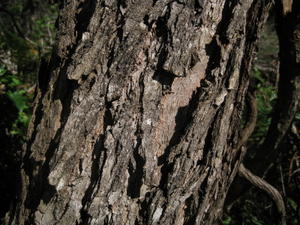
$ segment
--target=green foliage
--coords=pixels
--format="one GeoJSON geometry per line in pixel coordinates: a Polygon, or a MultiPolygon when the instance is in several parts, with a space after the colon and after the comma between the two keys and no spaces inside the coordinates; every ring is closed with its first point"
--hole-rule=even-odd
{"type": "Polygon", "coordinates": [[[8,91],[7,94],[11,100],[12,100],[19,111],[22,112],[26,109],[28,109],[27,102],[27,98],[24,96],[25,92],[24,90],[15,90],[17,91],[12,92],[14,91],[8,91]]]}
{"type": "MultiPolygon", "coordinates": [[[[31,111],[32,93],[28,94],[28,89],[34,85],[39,65],[40,58],[49,56],[52,50],[52,46],[55,38],[55,23],[58,13],[58,5],[49,5],[46,1],[30,0],[32,1],[18,0],[13,0],[1,4],[0,19],[0,94],[6,95],[13,103],[18,111],[18,118],[14,123],[9,133],[19,139],[24,139],[26,130],[30,119],[31,111]]],[[[9,114],[8,110],[6,113],[9,114]]]]}
{"type": "Polygon", "coordinates": [[[252,137],[252,141],[256,143],[257,143],[262,140],[265,135],[267,132],[269,125],[271,121],[271,113],[276,100],[277,94],[276,86],[269,81],[264,73],[257,68],[254,68],[253,73],[253,77],[256,81],[257,85],[256,86],[256,95],[257,103],[258,115],[256,129],[252,137]]]}
{"type": "Polygon", "coordinates": [[[222,224],[227,225],[231,224],[232,218],[229,216],[227,216],[222,222],[222,224]]]}
{"type": "Polygon", "coordinates": [[[6,71],[5,68],[0,67],[0,76],[4,75],[6,71]]]}
{"type": "MultiPolygon", "coordinates": [[[[9,98],[14,104],[18,111],[18,118],[14,122],[12,128],[9,132],[12,135],[18,135],[22,137],[22,139],[25,135],[25,131],[30,119],[30,102],[32,98],[32,95],[27,93],[24,89],[20,88],[24,87],[24,83],[21,81],[17,75],[13,75],[8,72],[5,67],[1,66],[0,67],[0,76],[1,94],[7,95],[9,98]]],[[[11,112],[6,112],[9,113],[11,112]]]]}
{"type": "Polygon", "coordinates": [[[21,0],[17,0],[12,3],[5,5],[5,10],[0,15],[0,46],[2,50],[11,53],[11,59],[18,67],[18,74],[27,82],[32,82],[37,72],[39,64],[39,58],[50,55],[55,35],[55,26],[54,26],[58,10],[56,5],[49,6],[45,1],[32,1],[31,9],[28,9],[28,3],[21,0]]]}

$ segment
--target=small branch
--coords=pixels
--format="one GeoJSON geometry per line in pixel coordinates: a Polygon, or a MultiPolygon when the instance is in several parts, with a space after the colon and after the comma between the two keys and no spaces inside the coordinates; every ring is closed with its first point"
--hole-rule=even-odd
{"type": "MultiPolygon", "coordinates": [[[[284,202],[282,197],[278,190],[274,187],[261,178],[253,174],[252,172],[245,168],[245,167],[242,162],[239,167],[238,174],[242,177],[249,181],[250,183],[266,192],[272,199],[275,203],[277,207],[277,209],[281,217],[281,225],[286,225],[286,212],[284,202]]],[[[254,96],[248,92],[247,96],[247,100],[250,110],[248,117],[249,119],[241,133],[240,141],[238,142],[237,149],[239,149],[243,150],[243,147],[247,142],[254,130],[256,125],[257,115],[257,109],[256,100],[254,96]]]]}
{"type": "Polygon", "coordinates": [[[284,182],[283,174],[282,170],[282,166],[280,164],[280,174],[281,178],[282,190],[285,197],[286,195],[286,194],[284,182]]]}
{"type": "Polygon", "coordinates": [[[281,219],[281,225],[286,225],[286,214],[285,205],[282,197],[278,190],[274,187],[261,178],[255,175],[250,171],[244,167],[243,163],[242,162],[239,168],[239,175],[247,180],[252,184],[262,190],[266,192],[272,199],[275,203],[277,207],[278,212],[280,213],[281,219]]]}

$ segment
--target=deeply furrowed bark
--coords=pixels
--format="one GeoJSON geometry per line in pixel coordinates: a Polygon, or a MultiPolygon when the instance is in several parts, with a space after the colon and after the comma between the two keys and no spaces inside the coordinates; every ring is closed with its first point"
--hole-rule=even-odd
{"type": "Polygon", "coordinates": [[[60,13],[57,46],[49,63],[43,63],[39,76],[39,89],[37,94],[34,113],[29,130],[30,138],[25,149],[22,171],[23,180],[19,203],[11,214],[9,224],[82,224],[216,224],[222,213],[223,202],[241,159],[240,152],[234,148],[237,143],[244,97],[248,86],[248,73],[256,38],[267,12],[269,1],[221,1],[170,1],[133,1],[93,0],[65,1],[60,13]]]}

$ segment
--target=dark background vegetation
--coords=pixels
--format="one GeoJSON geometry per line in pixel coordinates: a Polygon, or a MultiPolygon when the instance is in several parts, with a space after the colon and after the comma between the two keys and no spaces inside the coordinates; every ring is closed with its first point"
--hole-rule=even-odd
{"type": "MultiPolygon", "coordinates": [[[[55,23],[58,12],[58,4],[53,1],[25,0],[0,0],[0,7],[0,130],[0,218],[4,217],[9,208],[11,203],[16,197],[16,190],[19,180],[18,174],[22,152],[22,146],[26,141],[26,129],[30,120],[39,65],[41,60],[48,60],[55,40],[55,23]]],[[[255,131],[248,143],[249,158],[264,140],[271,119],[272,111],[276,98],[278,78],[278,42],[275,30],[274,18],[272,11],[266,24],[258,45],[259,49],[252,71],[252,86],[256,91],[258,114],[258,119],[255,131]]],[[[279,190],[283,196],[287,207],[287,224],[300,224],[300,115],[299,110],[280,148],[280,153],[267,175],[266,180],[279,190]]],[[[276,206],[265,193],[253,187],[230,206],[226,205],[222,223],[234,225],[251,224],[260,225],[277,224],[276,206]]]]}

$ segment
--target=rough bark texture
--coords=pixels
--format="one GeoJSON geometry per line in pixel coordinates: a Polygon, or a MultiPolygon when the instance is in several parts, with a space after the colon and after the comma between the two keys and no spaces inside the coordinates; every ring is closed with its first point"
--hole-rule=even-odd
{"type": "Polygon", "coordinates": [[[49,63],[44,62],[41,66],[35,110],[29,130],[30,139],[27,144],[22,167],[22,191],[19,202],[10,218],[9,224],[39,224],[43,225],[54,224],[102,224],[216,224],[222,213],[222,207],[228,188],[237,171],[241,157],[239,150],[234,150],[238,140],[244,98],[248,84],[248,72],[257,35],[264,20],[269,1],[244,0],[240,1],[210,0],[182,1],[167,0],[139,1],[89,0],[73,1],[64,1],[59,18],[57,46],[49,63]]]}

